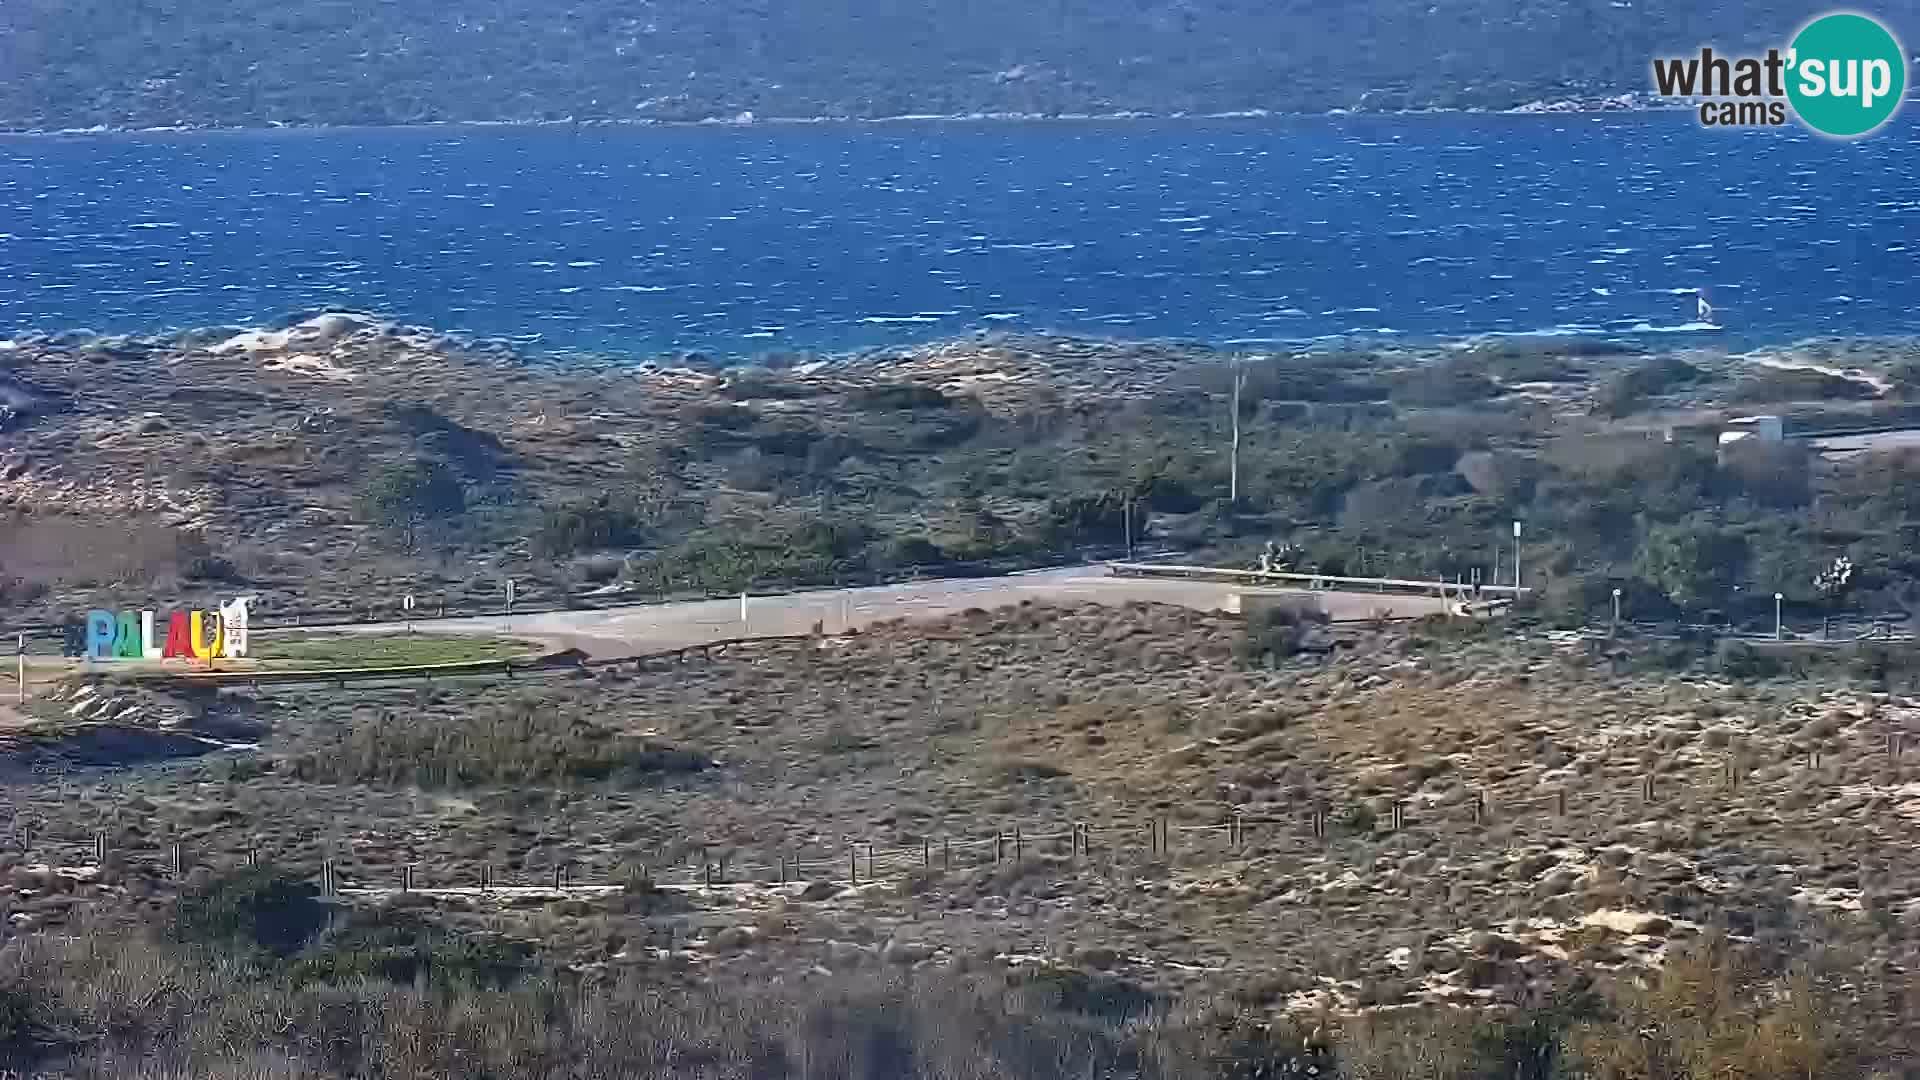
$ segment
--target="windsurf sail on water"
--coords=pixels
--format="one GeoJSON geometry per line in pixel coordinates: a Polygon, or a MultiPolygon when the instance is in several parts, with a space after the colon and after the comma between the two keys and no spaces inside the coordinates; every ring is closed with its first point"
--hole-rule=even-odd
{"type": "Polygon", "coordinates": [[[1711,325],[1715,323],[1714,310],[1704,294],[1700,294],[1696,297],[1697,303],[1697,320],[1702,323],[1711,325]]]}

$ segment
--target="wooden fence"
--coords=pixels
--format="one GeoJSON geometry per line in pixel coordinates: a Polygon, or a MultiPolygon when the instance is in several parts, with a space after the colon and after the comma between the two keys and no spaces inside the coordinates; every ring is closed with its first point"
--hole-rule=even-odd
{"type": "MultiPolygon", "coordinates": [[[[308,869],[322,896],[344,898],[411,892],[477,894],[531,890],[566,895],[606,893],[644,882],[663,888],[691,889],[826,882],[858,886],[954,871],[1042,862],[1056,866],[1093,863],[1229,860],[1281,853],[1311,855],[1343,840],[1406,834],[1433,839],[1459,840],[1462,826],[1483,836],[1502,823],[1516,829],[1532,821],[1577,818],[1583,805],[1606,799],[1633,799],[1652,811],[1680,781],[1645,771],[1634,790],[1559,789],[1524,799],[1493,800],[1481,789],[1446,807],[1398,797],[1387,803],[1384,822],[1348,808],[1342,818],[1325,803],[1293,815],[1271,816],[1228,809],[1213,823],[1181,823],[1163,815],[1107,822],[1048,822],[1039,831],[1018,823],[985,835],[929,836],[905,846],[886,847],[853,838],[824,849],[820,844],[739,849],[727,843],[683,838],[669,848],[678,855],[614,859],[552,858],[537,871],[523,864],[517,875],[489,864],[438,859],[361,862],[326,845],[267,853],[253,846],[243,854],[205,860],[179,841],[163,847],[115,848],[107,831],[95,831],[90,841],[52,837],[28,816],[16,815],[11,829],[0,837],[0,868],[11,862],[79,875],[114,861],[181,878],[200,865],[228,869],[266,861],[308,869]]],[[[1730,794],[1739,790],[1751,765],[1731,754],[1720,768],[1720,785],[1730,794]]],[[[1916,742],[1909,733],[1888,732],[1883,753],[1896,764],[1916,742]]],[[[1821,754],[1809,751],[1802,764],[1813,771],[1821,768],[1821,754]]]]}

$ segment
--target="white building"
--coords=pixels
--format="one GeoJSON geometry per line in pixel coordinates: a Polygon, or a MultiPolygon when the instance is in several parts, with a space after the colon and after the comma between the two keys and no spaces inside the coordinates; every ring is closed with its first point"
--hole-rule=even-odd
{"type": "Polygon", "coordinates": [[[1784,426],[1782,418],[1776,415],[1759,415],[1748,417],[1737,417],[1728,419],[1719,436],[1719,445],[1723,447],[1738,442],[1750,440],[1768,443],[1776,443],[1784,440],[1784,426]]]}

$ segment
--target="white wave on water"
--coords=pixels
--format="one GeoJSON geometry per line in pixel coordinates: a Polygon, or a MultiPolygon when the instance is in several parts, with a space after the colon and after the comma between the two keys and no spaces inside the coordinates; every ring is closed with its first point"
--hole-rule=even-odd
{"type": "Polygon", "coordinates": [[[1681,333],[1718,332],[1725,328],[1713,323],[1696,321],[1672,325],[1653,325],[1643,321],[1635,324],[1626,330],[1631,333],[1681,333]]]}
{"type": "MultiPolygon", "coordinates": [[[[1586,324],[1572,323],[1556,325],[1542,329],[1514,331],[1491,331],[1475,336],[1483,338],[1542,338],[1602,335],[1608,332],[1604,327],[1586,324]]],[[[1473,340],[1469,339],[1461,343],[1462,347],[1470,346],[1473,340]]]]}
{"type": "Polygon", "coordinates": [[[605,287],[609,291],[639,293],[656,293],[669,291],[667,286],[618,285],[605,287]]]}
{"type": "Polygon", "coordinates": [[[982,320],[1003,321],[1019,319],[1021,316],[1016,313],[990,313],[979,316],[982,320]]]}
{"type": "Polygon", "coordinates": [[[902,324],[917,324],[934,323],[940,321],[939,317],[923,315],[912,315],[910,316],[864,316],[854,321],[863,324],[879,325],[902,324]]]}

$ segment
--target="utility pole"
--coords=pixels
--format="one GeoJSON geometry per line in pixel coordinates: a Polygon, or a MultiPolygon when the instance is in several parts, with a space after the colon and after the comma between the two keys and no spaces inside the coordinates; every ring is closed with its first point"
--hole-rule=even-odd
{"type": "Polygon", "coordinates": [[[1239,455],[1241,436],[1241,399],[1246,377],[1240,357],[1236,357],[1233,363],[1233,376],[1231,402],[1232,406],[1232,428],[1230,454],[1230,505],[1238,506],[1239,455]]]}
{"type": "Polygon", "coordinates": [[[1610,636],[1617,636],[1618,626],[1621,616],[1621,607],[1622,589],[1616,586],[1612,591],[1612,625],[1610,631],[1610,636]]]}
{"type": "Polygon", "coordinates": [[[1784,597],[1782,593],[1776,592],[1774,596],[1776,615],[1776,640],[1782,640],[1784,636],[1782,605],[1784,597]]]}
{"type": "Polygon", "coordinates": [[[1123,513],[1124,521],[1126,558],[1130,561],[1134,558],[1133,528],[1132,519],[1132,499],[1129,495],[1123,502],[1123,513]]]}

